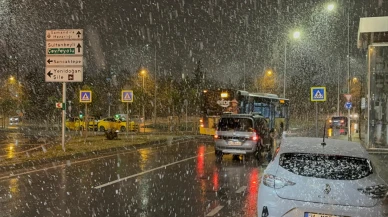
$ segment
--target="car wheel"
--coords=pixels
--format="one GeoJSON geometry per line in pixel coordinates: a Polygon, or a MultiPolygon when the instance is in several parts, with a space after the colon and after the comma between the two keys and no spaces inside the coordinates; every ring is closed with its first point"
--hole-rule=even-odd
{"type": "Polygon", "coordinates": [[[100,131],[103,132],[105,131],[105,128],[102,126],[100,126],[100,131]]]}
{"type": "Polygon", "coordinates": [[[255,159],[259,161],[261,160],[262,156],[261,157],[262,152],[261,154],[260,144],[258,145],[257,146],[256,151],[253,153],[255,154],[253,154],[255,159]]]}
{"type": "Polygon", "coordinates": [[[126,130],[127,129],[123,126],[121,126],[120,130],[121,132],[125,132],[126,130]]]}
{"type": "Polygon", "coordinates": [[[223,157],[223,155],[222,151],[216,150],[215,151],[216,160],[218,161],[221,161],[223,157]]]}
{"type": "Polygon", "coordinates": [[[80,131],[83,131],[83,127],[81,125],[79,128],[80,131]]]}

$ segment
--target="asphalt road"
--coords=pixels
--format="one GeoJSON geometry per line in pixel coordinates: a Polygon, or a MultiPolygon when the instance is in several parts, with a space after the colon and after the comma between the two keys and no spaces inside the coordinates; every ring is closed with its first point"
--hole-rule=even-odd
{"type": "MultiPolygon", "coordinates": [[[[257,193],[259,184],[259,180],[265,167],[256,161],[233,160],[231,156],[224,156],[223,162],[216,162],[213,145],[197,141],[167,144],[159,147],[136,149],[118,154],[113,154],[80,161],[68,161],[56,166],[50,165],[43,169],[20,172],[14,171],[14,177],[0,177],[0,217],[7,216],[150,216],[196,216],[234,216],[251,217],[256,216],[257,193]]],[[[371,156],[376,170],[384,180],[388,183],[388,171],[385,166],[388,161],[388,155],[380,154],[371,156]]]]}
{"type": "Polygon", "coordinates": [[[251,217],[256,216],[256,210],[258,183],[263,168],[254,160],[247,162],[240,160],[232,160],[232,156],[225,156],[221,163],[216,163],[213,145],[197,142],[176,143],[157,148],[140,149],[118,154],[76,162],[70,162],[43,170],[33,171],[21,174],[16,173],[14,178],[0,178],[0,216],[148,216],[237,216],[251,217]]]}

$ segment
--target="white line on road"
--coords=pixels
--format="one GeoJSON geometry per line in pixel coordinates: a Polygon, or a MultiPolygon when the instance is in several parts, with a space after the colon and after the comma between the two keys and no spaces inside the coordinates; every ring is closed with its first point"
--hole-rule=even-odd
{"type": "Polygon", "coordinates": [[[246,191],[244,190],[248,187],[247,186],[243,186],[241,187],[237,190],[236,191],[235,193],[242,193],[244,191],[246,191]]]}
{"type": "MultiPolygon", "coordinates": [[[[97,186],[93,188],[95,189],[99,189],[113,184],[123,181],[127,181],[125,180],[132,178],[149,173],[150,172],[162,169],[167,167],[170,166],[186,161],[193,159],[198,157],[199,156],[196,156],[188,158],[178,161],[158,167],[149,170],[143,171],[143,172],[132,175],[122,178],[97,186]]],[[[208,152],[204,154],[207,155],[215,152],[208,152]]]]}
{"type": "Polygon", "coordinates": [[[215,208],[210,212],[205,216],[213,216],[217,214],[224,206],[218,206],[215,208]]]}

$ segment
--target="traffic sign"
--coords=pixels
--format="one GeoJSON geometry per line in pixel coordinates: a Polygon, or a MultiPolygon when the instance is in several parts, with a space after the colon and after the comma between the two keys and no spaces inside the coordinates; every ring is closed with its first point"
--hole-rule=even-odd
{"type": "Polygon", "coordinates": [[[63,103],[59,102],[56,103],[56,108],[62,108],[63,107],[63,103]]]}
{"type": "Polygon", "coordinates": [[[311,87],[311,100],[312,102],[316,102],[320,101],[322,102],[326,101],[326,87],[311,87]]]}
{"type": "Polygon", "coordinates": [[[46,67],[45,71],[45,81],[48,82],[82,82],[83,80],[83,67],[46,67]]]}
{"type": "Polygon", "coordinates": [[[45,82],[82,82],[83,80],[83,35],[83,29],[59,29],[57,30],[46,30],[46,59],[45,63],[46,67],[45,74],[45,82]]]}
{"type": "Polygon", "coordinates": [[[46,41],[46,55],[83,55],[83,41],[81,40],[57,40],[53,41],[46,41]]]}
{"type": "Polygon", "coordinates": [[[81,56],[49,56],[47,57],[46,58],[46,67],[49,66],[83,66],[83,57],[81,56]]]}
{"type": "Polygon", "coordinates": [[[133,102],[133,91],[131,90],[122,90],[121,95],[121,101],[124,102],[133,102]]]}
{"type": "Polygon", "coordinates": [[[80,93],[80,102],[83,103],[91,103],[92,101],[92,92],[87,90],[81,90],[80,93]]]}
{"type": "Polygon", "coordinates": [[[344,95],[348,102],[352,101],[351,100],[352,95],[350,94],[344,94],[344,95]]]}
{"type": "Polygon", "coordinates": [[[71,39],[83,39],[83,29],[57,29],[55,30],[46,30],[46,40],[56,40],[60,39],[64,40],[71,39]]]}
{"type": "Polygon", "coordinates": [[[348,111],[349,110],[352,108],[352,102],[347,102],[345,103],[345,107],[348,111]]]}

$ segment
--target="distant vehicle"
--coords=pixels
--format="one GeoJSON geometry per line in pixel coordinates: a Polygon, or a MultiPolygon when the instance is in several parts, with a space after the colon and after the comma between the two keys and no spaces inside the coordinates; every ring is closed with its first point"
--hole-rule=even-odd
{"type": "Polygon", "coordinates": [[[329,121],[330,124],[330,128],[340,129],[342,128],[346,128],[348,123],[348,118],[344,116],[333,116],[329,121]]]}
{"type": "Polygon", "coordinates": [[[17,116],[12,116],[14,117],[9,118],[9,123],[12,124],[18,124],[20,120],[21,119],[17,116]]]}
{"type": "Polygon", "coordinates": [[[242,155],[250,155],[255,157],[258,161],[261,157],[261,152],[264,148],[264,144],[270,143],[270,139],[269,135],[268,124],[266,120],[263,116],[252,114],[225,114],[220,117],[217,129],[214,136],[215,146],[215,154],[220,161],[225,154],[242,155]]]}
{"type": "Polygon", "coordinates": [[[275,156],[264,171],[261,180],[258,192],[258,203],[257,208],[258,216],[272,216],[276,217],[287,216],[322,217],[345,217],[355,216],[370,217],[385,216],[388,211],[387,195],[388,187],[375,171],[368,154],[364,147],[358,143],[341,140],[327,139],[325,145],[322,145],[322,138],[287,137],[283,139],[281,146],[276,151],[275,156]]]}
{"type": "MultiPolygon", "coordinates": [[[[103,131],[102,132],[109,130],[118,130],[122,132],[126,132],[126,127],[127,123],[125,119],[121,118],[116,119],[115,117],[108,117],[99,121],[98,125],[99,131],[103,131]]],[[[138,129],[138,125],[133,121],[129,121],[129,131],[135,131],[138,129]]]]}
{"type": "Polygon", "coordinates": [[[255,113],[260,114],[267,120],[269,129],[273,129],[280,135],[288,128],[289,116],[289,100],[278,96],[276,94],[264,93],[251,93],[243,90],[225,89],[216,89],[214,90],[203,90],[201,97],[201,108],[200,129],[199,127],[200,134],[207,135],[214,135],[218,121],[223,113],[228,112],[235,114],[246,114],[255,113]]]}
{"type": "MultiPolygon", "coordinates": [[[[84,121],[84,119],[80,119],[79,117],[71,117],[66,119],[65,125],[68,130],[82,130],[86,129],[86,125],[84,121]]],[[[98,129],[98,120],[93,117],[88,117],[88,129],[91,130],[97,131],[98,129]]]]}

